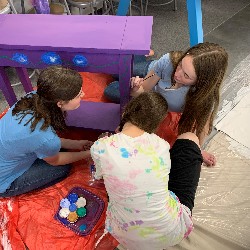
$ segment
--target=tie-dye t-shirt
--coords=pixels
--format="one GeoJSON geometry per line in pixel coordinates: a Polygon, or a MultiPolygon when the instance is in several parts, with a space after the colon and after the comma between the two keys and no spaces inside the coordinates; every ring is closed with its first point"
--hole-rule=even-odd
{"type": "Polygon", "coordinates": [[[192,231],[193,225],[190,212],[188,208],[180,203],[178,199],[173,193],[168,190],[168,186],[169,174],[171,166],[169,150],[169,144],[155,134],[145,133],[140,136],[133,138],[121,133],[115,134],[109,137],[102,138],[95,142],[91,148],[91,154],[96,166],[96,179],[103,178],[109,197],[109,202],[107,211],[106,228],[123,246],[130,250],[161,250],[169,246],[177,244],[192,231]]]}

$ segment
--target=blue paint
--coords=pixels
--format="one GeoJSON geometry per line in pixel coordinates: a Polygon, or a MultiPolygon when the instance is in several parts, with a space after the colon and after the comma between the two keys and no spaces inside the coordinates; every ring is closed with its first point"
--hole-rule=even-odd
{"type": "Polygon", "coordinates": [[[126,16],[128,12],[130,4],[130,0],[120,0],[118,8],[116,15],[121,16],[126,16]]]}
{"type": "Polygon", "coordinates": [[[71,203],[73,204],[70,204],[69,208],[70,212],[73,212],[77,210],[77,207],[75,203],[71,203]]]}
{"type": "Polygon", "coordinates": [[[190,45],[191,47],[199,43],[202,43],[203,41],[203,34],[202,21],[202,17],[201,0],[187,0],[188,19],[190,38],[190,45]]]}
{"type": "Polygon", "coordinates": [[[87,60],[84,56],[80,55],[75,55],[72,61],[73,61],[73,63],[75,66],[84,67],[88,65],[88,61],[87,60]]]}
{"type": "Polygon", "coordinates": [[[87,225],[86,224],[82,224],[81,226],[80,224],[79,230],[81,231],[85,231],[87,227],[87,225]]]}
{"type": "Polygon", "coordinates": [[[12,60],[17,62],[21,64],[25,64],[25,65],[29,64],[28,57],[25,55],[20,53],[16,53],[14,54],[13,55],[12,60]]]}
{"type": "Polygon", "coordinates": [[[41,59],[45,64],[52,65],[61,65],[62,63],[62,61],[59,55],[54,52],[47,52],[43,54],[42,53],[41,59]]]}

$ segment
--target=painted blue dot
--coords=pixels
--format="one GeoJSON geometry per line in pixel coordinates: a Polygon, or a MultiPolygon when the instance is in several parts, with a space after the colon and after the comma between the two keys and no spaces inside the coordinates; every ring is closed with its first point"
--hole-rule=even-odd
{"type": "Polygon", "coordinates": [[[87,225],[86,224],[82,224],[81,226],[80,224],[79,230],[81,231],[85,231],[87,227],[87,225]]]}
{"type": "Polygon", "coordinates": [[[45,64],[52,65],[61,65],[62,63],[62,61],[59,55],[54,52],[46,52],[41,55],[41,59],[45,64]]]}
{"type": "Polygon", "coordinates": [[[76,211],[77,209],[77,207],[75,203],[73,203],[69,206],[69,210],[72,212],[76,211]]]}
{"type": "Polygon", "coordinates": [[[84,67],[88,65],[88,61],[87,60],[84,56],[79,54],[80,55],[75,55],[75,56],[72,61],[73,61],[74,65],[82,67],[84,67]]]}

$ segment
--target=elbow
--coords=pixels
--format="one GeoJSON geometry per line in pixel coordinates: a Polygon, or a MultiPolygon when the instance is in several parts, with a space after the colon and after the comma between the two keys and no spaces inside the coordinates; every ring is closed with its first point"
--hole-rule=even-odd
{"type": "Polygon", "coordinates": [[[59,154],[51,157],[49,157],[42,159],[50,165],[55,166],[56,166],[60,165],[59,158],[59,154]]]}

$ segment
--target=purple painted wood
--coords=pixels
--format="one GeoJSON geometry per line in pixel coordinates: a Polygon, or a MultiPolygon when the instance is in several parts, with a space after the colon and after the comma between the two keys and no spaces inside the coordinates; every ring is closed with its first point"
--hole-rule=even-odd
{"type": "Polygon", "coordinates": [[[120,101],[121,107],[121,112],[122,114],[125,105],[126,105],[130,98],[130,81],[132,69],[132,55],[128,55],[124,56],[121,56],[119,62],[119,82],[120,96],[124,97],[123,98],[122,97],[120,101]]]}
{"type": "Polygon", "coordinates": [[[89,128],[113,131],[118,127],[120,120],[120,106],[119,104],[109,103],[105,103],[105,105],[102,104],[104,103],[82,101],[80,106],[77,110],[69,111],[67,114],[66,123],[70,126],[89,128]]]}
{"type": "Polygon", "coordinates": [[[116,54],[96,54],[76,52],[75,53],[63,51],[52,52],[37,50],[38,51],[30,50],[16,50],[18,49],[12,50],[0,49],[0,65],[15,67],[20,67],[22,66],[28,68],[43,68],[53,65],[53,61],[64,66],[74,68],[79,71],[92,72],[100,72],[112,74],[118,73],[119,69],[119,59],[120,55],[116,54]],[[87,61],[87,65],[78,65],[73,61],[76,55],[85,57],[87,61]]]}
{"type": "Polygon", "coordinates": [[[122,16],[111,16],[99,15],[95,16],[87,15],[52,15],[40,14],[42,15],[32,14],[27,15],[0,15],[0,22],[1,37],[0,42],[1,48],[14,49],[37,50],[37,49],[49,51],[52,47],[54,51],[64,50],[70,52],[79,51],[79,49],[83,52],[96,53],[126,54],[129,50],[129,54],[147,54],[150,48],[149,40],[144,41],[145,36],[150,37],[151,35],[152,17],[146,17],[132,16],[128,17],[122,16]],[[128,49],[124,48],[124,36],[129,36],[128,39],[134,45],[128,49]],[[134,32],[130,32],[131,27],[127,27],[128,18],[137,26],[134,32]],[[135,35],[136,31],[139,34],[135,35]],[[23,25],[16,25],[18,23],[23,25]]]}
{"type": "MultiPolygon", "coordinates": [[[[121,105],[102,103],[82,103],[81,107],[69,115],[69,125],[113,131],[118,124],[120,119],[119,107],[122,109],[129,99],[129,82],[131,77],[133,57],[132,55],[141,55],[149,53],[152,29],[152,17],[144,16],[102,16],[80,15],[24,15],[0,15],[0,28],[1,32],[0,43],[0,66],[9,66],[18,68],[17,71],[26,91],[30,91],[31,85],[25,68],[43,68],[53,65],[61,65],[74,68],[79,71],[92,72],[101,72],[115,74],[119,74],[120,81],[121,101],[121,105]]],[[[12,88],[4,75],[2,75],[2,80],[4,84],[2,89],[10,105],[12,105],[14,100],[12,88]]]]}
{"type": "Polygon", "coordinates": [[[12,106],[17,100],[16,96],[11,86],[11,84],[5,71],[4,67],[0,67],[0,89],[5,97],[9,105],[12,106]]]}
{"type": "MultiPolygon", "coordinates": [[[[121,49],[125,51],[133,51],[135,47],[135,43],[138,49],[141,48],[145,48],[146,43],[147,44],[151,45],[151,37],[152,33],[150,29],[148,29],[142,28],[142,16],[134,17],[130,18],[131,16],[127,19],[126,26],[126,27],[122,44],[121,49]]],[[[148,22],[152,24],[153,24],[153,17],[149,16],[143,16],[143,18],[146,17],[148,18],[144,20],[146,27],[148,22]]],[[[144,56],[148,53],[143,53],[144,56]]],[[[138,54],[136,53],[131,53],[134,54],[138,54]]]]}
{"type": "Polygon", "coordinates": [[[23,84],[24,90],[27,92],[25,93],[30,92],[33,90],[32,84],[27,71],[26,69],[19,67],[17,67],[15,68],[18,76],[19,76],[20,80],[23,84]]]}

